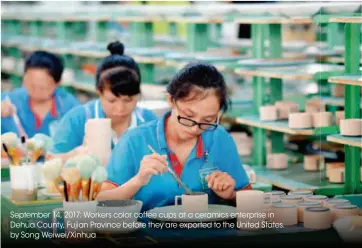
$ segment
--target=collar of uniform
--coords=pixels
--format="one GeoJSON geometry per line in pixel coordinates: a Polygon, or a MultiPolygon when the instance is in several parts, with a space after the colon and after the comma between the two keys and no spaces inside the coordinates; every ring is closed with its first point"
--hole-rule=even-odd
{"type": "MultiPolygon", "coordinates": [[[[30,109],[33,114],[35,118],[35,124],[36,128],[40,128],[43,120],[33,111],[32,102],[31,104],[30,98],[28,98],[28,102],[30,109]]],[[[50,113],[53,118],[57,117],[58,111],[57,112],[56,100],[54,96],[53,95],[51,106],[50,113]]]]}
{"type": "MultiPolygon", "coordinates": [[[[171,111],[170,111],[166,113],[158,120],[156,134],[160,150],[161,149],[168,149],[167,143],[165,135],[165,123],[166,119],[171,113],[171,111]]],[[[205,150],[204,148],[204,144],[203,139],[201,134],[198,138],[196,148],[196,156],[197,158],[201,158],[204,154],[205,150]]]]}

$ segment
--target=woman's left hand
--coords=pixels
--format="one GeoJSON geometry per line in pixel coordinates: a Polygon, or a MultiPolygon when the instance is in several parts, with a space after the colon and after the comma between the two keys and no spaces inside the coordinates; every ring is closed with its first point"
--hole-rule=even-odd
{"type": "Polygon", "coordinates": [[[217,171],[215,171],[209,175],[205,178],[208,184],[209,188],[213,190],[218,196],[226,200],[229,200],[233,198],[234,194],[234,188],[236,183],[235,181],[230,175],[225,172],[217,171]]]}

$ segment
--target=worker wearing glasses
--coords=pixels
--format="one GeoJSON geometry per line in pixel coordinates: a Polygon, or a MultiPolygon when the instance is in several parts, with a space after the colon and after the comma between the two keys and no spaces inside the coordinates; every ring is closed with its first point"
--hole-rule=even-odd
{"type": "Polygon", "coordinates": [[[227,94],[227,88],[222,75],[213,66],[204,64],[189,64],[174,77],[167,88],[167,99],[172,111],[167,113],[161,118],[134,129],[125,134],[114,149],[107,168],[108,180],[103,186],[102,190],[98,197],[99,200],[116,199],[134,199],[143,201],[143,211],[154,208],[174,204],[175,196],[185,194],[184,190],[167,170],[168,165],[192,191],[203,191],[209,194],[209,203],[212,204],[221,199],[228,200],[234,200],[236,196],[236,191],[250,188],[248,176],[243,168],[233,139],[219,123],[220,115],[227,111],[229,101],[227,94]],[[210,168],[211,173],[203,178],[202,172],[210,168]]]}

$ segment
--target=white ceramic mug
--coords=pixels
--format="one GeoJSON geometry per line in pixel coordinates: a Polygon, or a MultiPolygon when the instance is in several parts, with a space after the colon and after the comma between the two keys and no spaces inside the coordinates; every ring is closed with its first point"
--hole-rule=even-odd
{"type": "Polygon", "coordinates": [[[143,203],[142,201],[134,200],[106,200],[104,201],[99,201],[97,207],[97,211],[101,217],[97,218],[97,223],[100,223],[99,227],[96,227],[96,230],[102,232],[116,232],[120,229],[127,229],[130,224],[137,222],[138,218],[138,215],[142,209],[143,203]],[[122,227],[118,229],[107,227],[107,223],[122,224],[122,227]],[[103,228],[101,224],[105,224],[103,228]]]}
{"type": "Polygon", "coordinates": [[[306,202],[301,202],[297,204],[298,220],[298,222],[304,222],[304,212],[306,208],[311,207],[322,207],[322,205],[318,202],[312,201],[308,201],[306,202]]]}
{"type": "Polygon", "coordinates": [[[15,201],[31,201],[37,199],[37,170],[36,165],[32,164],[25,164],[18,166],[10,165],[10,181],[12,193],[12,199],[15,201]]]}
{"type": "Polygon", "coordinates": [[[181,204],[184,211],[187,212],[204,212],[208,211],[208,194],[207,194],[203,192],[193,192],[193,194],[191,195],[184,194],[180,196],[175,196],[175,205],[178,205],[179,200],[181,200],[181,204]]]}
{"type": "Polygon", "coordinates": [[[257,190],[243,190],[241,191],[236,192],[236,206],[239,212],[249,212],[258,211],[263,212],[265,202],[265,198],[268,194],[271,201],[271,193],[269,192],[265,192],[257,190]]]}
{"type": "Polygon", "coordinates": [[[292,204],[288,204],[278,203],[279,204],[274,204],[272,207],[272,211],[274,214],[272,221],[276,223],[282,223],[284,227],[285,226],[290,226],[298,224],[298,218],[296,205],[292,204]]]}
{"type": "Polygon", "coordinates": [[[304,227],[308,229],[314,229],[318,230],[327,229],[331,227],[332,222],[332,218],[330,209],[322,207],[309,207],[304,210],[304,227]]]}
{"type": "Polygon", "coordinates": [[[94,216],[97,212],[97,201],[89,201],[69,202],[63,201],[63,208],[57,208],[53,210],[53,233],[57,233],[57,219],[59,216],[60,212],[64,212],[64,228],[65,232],[86,232],[91,233],[95,231],[95,227],[91,226],[91,222],[95,220],[94,216]],[[77,223],[84,225],[84,227],[76,226],[77,223]]]}

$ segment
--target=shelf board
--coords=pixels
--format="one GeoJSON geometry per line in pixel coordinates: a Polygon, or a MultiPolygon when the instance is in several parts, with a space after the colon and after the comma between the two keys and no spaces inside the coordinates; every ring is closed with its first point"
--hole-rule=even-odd
{"type": "Polygon", "coordinates": [[[115,20],[118,22],[155,22],[162,21],[163,19],[159,17],[153,16],[124,16],[122,17],[117,17],[115,20]]]}
{"type": "Polygon", "coordinates": [[[248,17],[236,18],[233,23],[244,24],[311,24],[313,23],[313,19],[309,17],[290,17],[290,18],[274,16],[257,16],[253,17],[248,17]]]}
{"type": "Polygon", "coordinates": [[[362,137],[352,137],[344,136],[337,134],[339,135],[331,135],[327,136],[327,141],[328,141],[345,145],[348,145],[356,147],[362,148],[362,137]]]}
{"type": "Polygon", "coordinates": [[[361,24],[362,22],[362,17],[333,17],[335,18],[331,18],[330,17],[329,22],[342,23],[354,23],[361,24]]]}
{"type": "Polygon", "coordinates": [[[264,129],[280,132],[293,135],[314,135],[314,129],[292,129],[288,127],[288,121],[286,120],[270,121],[263,121],[259,120],[259,117],[255,116],[244,116],[240,117],[236,117],[236,123],[264,129]]]}
{"type": "Polygon", "coordinates": [[[235,70],[235,73],[241,75],[262,77],[271,78],[277,78],[287,80],[313,80],[314,78],[321,79],[327,78],[335,74],[341,74],[344,70],[344,66],[320,64],[314,63],[313,64],[305,65],[276,67],[262,68],[240,68],[235,70]]]}
{"type": "Polygon", "coordinates": [[[223,23],[224,21],[224,19],[219,17],[215,17],[199,16],[194,17],[186,16],[176,16],[172,17],[167,17],[165,18],[167,22],[179,22],[192,23],[199,24],[216,23],[223,23]]]}
{"type": "Polygon", "coordinates": [[[301,189],[306,190],[312,190],[316,194],[327,194],[331,195],[342,194],[344,190],[344,184],[337,184],[329,183],[325,176],[323,171],[313,172],[308,172],[304,170],[303,164],[289,164],[288,169],[282,170],[270,170],[265,167],[257,166],[251,167],[256,171],[257,181],[264,182],[272,184],[277,187],[287,190],[297,190],[301,189]]]}
{"type": "Polygon", "coordinates": [[[344,75],[342,76],[330,77],[328,80],[328,82],[333,83],[347,85],[351,85],[362,86],[362,75],[344,75]]]}

